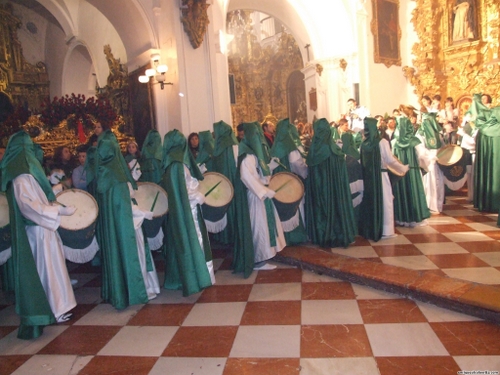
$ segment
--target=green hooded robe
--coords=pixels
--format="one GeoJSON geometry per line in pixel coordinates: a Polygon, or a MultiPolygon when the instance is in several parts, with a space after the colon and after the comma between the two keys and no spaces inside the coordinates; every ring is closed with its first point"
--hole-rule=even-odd
{"type": "Polygon", "coordinates": [[[162,149],[161,136],[157,130],[150,130],[147,134],[142,147],[140,160],[141,170],[142,174],[138,180],[142,182],[152,182],[158,184],[160,183],[163,172],[162,167],[162,149]]]}
{"type": "Polygon", "coordinates": [[[346,166],[345,155],[333,140],[329,123],[323,118],[314,122],[314,135],[307,158],[307,164],[309,168],[309,173],[306,183],[306,221],[308,234],[312,242],[323,247],[346,247],[354,241],[357,230],[348,177],[346,166]]]}
{"type": "Polygon", "coordinates": [[[203,247],[200,243],[189,199],[184,167],[188,168],[192,177],[198,180],[204,179],[191,153],[188,149],[186,138],[177,130],[172,130],[165,135],[163,145],[163,165],[164,173],[162,177],[161,186],[167,191],[169,211],[164,230],[167,238],[164,248],[164,255],[166,260],[164,285],[166,289],[182,290],[184,296],[194,294],[212,285],[210,265],[212,261],[212,255],[208,235],[202,215],[200,205],[196,204],[196,219],[201,233],[203,247]]]}
{"type": "Polygon", "coordinates": [[[202,131],[198,133],[199,141],[199,149],[198,154],[195,161],[199,165],[205,165],[207,172],[213,172],[213,163],[212,158],[214,150],[214,143],[215,145],[214,139],[210,131],[206,131],[202,131]]]}

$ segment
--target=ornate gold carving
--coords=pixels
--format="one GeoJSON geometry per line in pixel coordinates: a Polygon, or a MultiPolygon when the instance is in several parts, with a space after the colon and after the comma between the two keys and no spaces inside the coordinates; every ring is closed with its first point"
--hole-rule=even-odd
{"type": "Polygon", "coordinates": [[[236,103],[231,106],[234,127],[241,122],[256,121],[261,121],[268,112],[279,118],[289,117],[291,121],[297,120],[305,122],[305,112],[300,110],[301,103],[305,101],[305,85],[301,79],[304,88],[290,90],[291,75],[303,68],[302,56],[294,38],[289,34],[283,31],[277,36],[275,44],[262,47],[253,30],[251,15],[252,11],[240,10],[228,13],[228,33],[235,35],[234,40],[230,43],[228,55],[229,73],[234,75],[236,103]]]}
{"type": "Polygon", "coordinates": [[[49,94],[49,82],[45,64],[40,62],[35,65],[30,64],[25,60],[21,44],[17,36],[17,31],[21,26],[21,21],[13,15],[13,10],[11,2],[4,5],[0,5],[0,91],[5,92],[7,96],[11,99],[14,105],[22,105],[32,110],[38,110],[43,101],[49,94]]]}
{"type": "Polygon", "coordinates": [[[209,21],[207,13],[207,9],[211,5],[206,3],[206,0],[182,0],[182,9],[181,7],[182,14],[181,21],[192,45],[194,49],[200,47],[204,37],[209,21]]]}
{"type": "Polygon", "coordinates": [[[500,104],[500,98],[497,94],[500,83],[499,39],[500,31],[500,24],[499,20],[500,6],[497,0],[470,0],[476,16],[476,22],[474,26],[474,38],[467,38],[459,40],[453,40],[453,30],[455,20],[453,10],[457,4],[457,0],[416,0],[417,5],[412,15],[412,21],[420,41],[413,46],[412,50],[414,57],[412,67],[403,67],[404,75],[415,88],[415,93],[421,96],[439,94],[443,97],[452,96],[456,101],[459,108],[461,97],[469,97],[475,93],[482,92],[492,94],[494,101],[494,105],[500,104]]]}
{"type": "Polygon", "coordinates": [[[401,54],[400,49],[401,29],[399,23],[399,0],[372,0],[373,19],[371,23],[371,30],[374,37],[374,59],[375,63],[382,63],[387,67],[394,65],[401,66],[401,54]]]}
{"type": "Polygon", "coordinates": [[[133,131],[133,121],[130,108],[130,90],[128,80],[128,70],[125,64],[121,64],[120,59],[115,59],[109,45],[105,45],[103,49],[109,68],[109,74],[107,80],[107,85],[103,88],[97,88],[96,93],[99,98],[104,98],[108,100],[115,111],[118,115],[123,117],[125,124],[125,131],[132,133],[133,131]]]}
{"type": "Polygon", "coordinates": [[[322,65],[318,63],[317,65],[316,63],[316,71],[320,77],[321,77],[323,69],[324,69],[322,65]]]}

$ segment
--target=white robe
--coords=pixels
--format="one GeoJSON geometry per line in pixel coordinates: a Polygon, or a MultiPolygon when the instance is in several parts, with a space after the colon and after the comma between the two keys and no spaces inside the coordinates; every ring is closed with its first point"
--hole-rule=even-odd
{"type": "Polygon", "coordinates": [[[153,270],[148,272],[147,269],[147,265],[144,234],[143,235],[142,224],[145,219],[145,213],[136,205],[132,205],[133,222],[135,231],[139,261],[147,295],[149,300],[154,299],[160,292],[159,282],[154,262],[150,253],[147,255],[151,257],[151,259],[153,270]]]}
{"type": "Polygon", "coordinates": [[[249,207],[252,233],[255,256],[255,263],[261,262],[272,258],[287,245],[280,220],[273,203],[274,214],[276,223],[276,246],[271,247],[269,231],[264,201],[265,195],[269,190],[266,185],[268,185],[270,177],[263,175],[258,165],[257,156],[248,154],[241,163],[240,169],[241,179],[247,188],[247,195],[249,207]]]}
{"type": "Polygon", "coordinates": [[[26,232],[35,261],[39,276],[52,311],[56,318],[76,307],[76,301],[66,266],[62,242],[57,230],[60,224],[60,216],[58,206],[50,204],[45,194],[34,177],[28,174],[21,174],[13,180],[14,195],[20,211],[23,216],[37,225],[26,225],[26,232]]]}
{"type": "Polygon", "coordinates": [[[418,158],[420,167],[428,172],[423,177],[423,184],[426,197],[427,205],[430,211],[437,213],[442,212],[445,193],[444,184],[444,179],[443,174],[437,162],[437,157],[438,149],[427,149],[425,146],[425,138],[419,135],[417,137],[423,142],[415,147],[418,158]]]}
{"type": "MultiPolygon", "coordinates": [[[[199,185],[199,181],[191,175],[190,171],[185,164],[184,167],[185,180],[190,206],[190,210],[192,214],[197,236],[202,252],[204,248],[203,243],[203,238],[199,224],[198,219],[198,213],[197,204],[203,204],[199,202],[199,196],[200,194],[198,190],[199,185]]],[[[212,259],[206,263],[211,279],[212,285],[216,283],[214,272],[214,268],[212,259]]]]}
{"type": "MultiPolygon", "coordinates": [[[[388,173],[382,172],[382,187],[384,207],[383,208],[383,231],[382,235],[385,237],[389,237],[395,235],[394,224],[394,198],[390,179],[388,173]]],[[[403,164],[398,160],[395,157],[392,153],[389,143],[386,139],[381,139],[379,145],[381,156],[381,169],[386,169],[389,167],[395,171],[401,173],[405,173],[409,170],[408,166],[403,164]]]]}
{"type": "Polygon", "coordinates": [[[461,126],[458,131],[457,134],[462,136],[462,138],[460,146],[470,151],[472,158],[472,164],[467,166],[467,186],[468,190],[467,199],[468,202],[472,202],[474,195],[474,180],[475,158],[475,153],[476,139],[477,131],[473,131],[471,135],[466,134],[461,126]]]}

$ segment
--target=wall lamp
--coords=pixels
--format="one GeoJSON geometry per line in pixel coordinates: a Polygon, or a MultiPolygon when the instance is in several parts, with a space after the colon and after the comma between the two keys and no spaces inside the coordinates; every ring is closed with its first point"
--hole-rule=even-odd
{"type": "Polygon", "coordinates": [[[160,64],[160,56],[157,54],[153,54],[151,57],[153,64],[153,68],[147,69],[145,70],[145,74],[138,77],[139,82],[144,83],[149,83],[150,77],[154,77],[157,83],[159,83],[162,90],[163,90],[165,85],[173,85],[173,82],[165,82],[166,78],[165,74],[168,70],[168,66],[164,64],[160,64]]]}

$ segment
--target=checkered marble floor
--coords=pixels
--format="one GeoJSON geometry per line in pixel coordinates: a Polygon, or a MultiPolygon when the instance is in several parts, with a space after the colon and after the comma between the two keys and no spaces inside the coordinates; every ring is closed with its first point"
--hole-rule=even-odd
{"type": "Polygon", "coordinates": [[[442,213],[430,217],[426,226],[412,228],[396,227],[397,237],[374,242],[358,237],[355,243],[347,249],[336,248],[331,251],[337,254],[374,261],[415,270],[433,270],[437,274],[479,283],[491,285],[500,285],[500,228],[496,226],[498,214],[487,214],[479,212],[461,196],[450,196],[447,200],[442,213]]]}
{"type": "MultiPolygon", "coordinates": [[[[75,290],[78,305],[70,322],[46,327],[43,336],[33,341],[16,339],[18,320],[10,295],[0,294],[0,375],[77,375],[143,375],[237,375],[286,375],[339,374],[388,375],[455,374],[459,371],[487,370],[500,372],[500,326],[468,316],[359,285],[279,264],[276,270],[255,272],[246,280],[230,271],[230,251],[216,248],[214,255],[217,283],[201,293],[185,298],[177,291],[164,291],[147,305],[138,305],[119,311],[100,301],[100,269],[85,265],[68,264],[71,277],[78,280],[75,290]]],[[[497,216],[477,213],[461,196],[448,197],[444,213],[432,216],[427,227],[398,228],[400,236],[373,244],[360,238],[348,249],[331,249],[341,254],[416,269],[424,269],[441,274],[489,284],[500,284],[500,230],[496,226],[497,216]]],[[[159,259],[157,266],[162,279],[163,265],[159,259]]]]}

